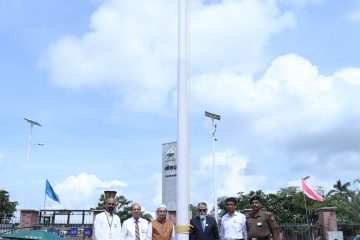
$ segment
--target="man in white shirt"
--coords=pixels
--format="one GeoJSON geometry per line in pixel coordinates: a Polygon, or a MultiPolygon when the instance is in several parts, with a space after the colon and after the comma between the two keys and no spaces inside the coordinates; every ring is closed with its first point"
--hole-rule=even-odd
{"type": "Polygon", "coordinates": [[[116,202],[115,198],[110,197],[105,200],[105,211],[96,215],[94,222],[94,240],[121,240],[121,222],[119,216],[117,216],[114,212],[116,206],[116,202]]]}
{"type": "Polygon", "coordinates": [[[220,239],[223,240],[241,240],[239,239],[247,240],[246,219],[245,215],[241,213],[236,211],[236,200],[234,197],[230,197],[225,200],[228,213],[221,218],[221,224],[220,239]]]}
{"type": "Polygon", "coordinates": [[[141,212],[141,208],[140,204],[136,203],[135,203],[131,205],[131,209],[132,217],[124,221],[121,232],[121,239],[124,240],[145,240],[146,238],[146,234],[149,222],[147,220],[140,217],[141,212]]]}

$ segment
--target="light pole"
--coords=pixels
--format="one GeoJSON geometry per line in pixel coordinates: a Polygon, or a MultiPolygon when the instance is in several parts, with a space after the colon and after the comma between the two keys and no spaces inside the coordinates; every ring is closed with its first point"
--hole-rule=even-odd
{"type": "Polygon", "coordinates": [[[215,141],[217,141],[216,137],[215,139],[216,126],[217,126],[214,122],[214,120],[220,120],[221,116],[216,114],[205,111],[205,116],[211,118],[212,122],[212,136],[213,154],[213,180],[214,204],[214,217],[217,223],[218,221],[218,214],[217,205],[216,186],[216,179],[215,160],[215,141]]]}
{"type": "MultiPolygon", "coordinates": [[[[28,180],[29,170],[29,165],[31,152],[32,142],[32,130],[34,125],[36,125],[40,127],[42,127],[40,123],[30,119],[24,118],[30,125],[30,132],[28,144],[27,158],[26,163],[26,168],[25,183],[23,197],[22,207],[23,209],[27,206],[25,206],[27,191],[28,180]]],[[[45,144],[41,143],[39,144],[33,144],[36,145],[42,146],[45,144]]]]}
{"type": "MultiPolygon", "coordinates": [[[[311,231],[311,226],[309,221],[307,207],[305,193],[303,192],[304,201],[306,214],[306,219],[309,229],[308,233],[309,237],[309,239],[312,239],[311,234],[312,236],[311,231]]],[[[301,178],[305,181],[311,177],[309,176],[305,176],[307,177],[301,178]]]]}

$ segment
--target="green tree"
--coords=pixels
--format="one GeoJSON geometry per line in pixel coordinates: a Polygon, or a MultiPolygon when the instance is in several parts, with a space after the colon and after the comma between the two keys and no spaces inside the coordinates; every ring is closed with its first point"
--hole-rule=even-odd
{"type": "MultiPolygon", "coordinates": [[[[131,206],[133,202],[133,201],[126,199],[126,197],[122,195],[120,195],[115,197],[116,202],[116,206],[115,213],[116,214],[120,217],[121,222],[125,222],[124,221],[132,216],[131,211],[131,206]]],[[[91,208],[97,210],[101,210],[105,209],[105,194],[102,194],[99,199],[99,201],[96,208],[91,208]]],[[[141,217],[149,221],[151,221],[153,217],[149,214],[145,213],[142,211],[141,213],[141,217]]]]}
{"type": "Polygon", "coordinates": [[[356,188],[353,192],[353,193],[349,199],[349,204],[351,205],[352,211],[352,216],[354,220],[354,222],[360,222],[360,190],[358,186],[359,183],[360,185],[360,179],[356,179],[353,181],[356,187],[356,188]]]}
{"type": "Polygon", "coordinates": [[[350,201],[351,209],[352,209],[353,217],[355,222],[360,222],[360,193],[358,192],[356,192],[353,196],[350,201]]]}
{"type": "Polygon", "coordinates": [[[348,197],[351,196],[352,192],[349,188],[351,184],[350,182],[345,182],[347,183],[342,184],[341,180],[339,179],[333,186],[334,189],[330,190],[327,195],[337,199],[340,200],[348,201],[349,200],[348,197]]]}
{"type": "MultiPolygon", "coordinates": [[[[272,204],[268,205],[272,207],[268,210],[273,212],[276,217],[280,222],[295,221],[304,222],[306,219],[306,212],[305,207],[304,196],[300,189],[300,188],[292,186],[293,187],[282,188],[278,191],[273,199],[272,204]]],[[[308,211],[309,218],[311,219],[315,216],[309,213],[313,211],[308,211]]],[[[310,202],[305,198],[307,202],[307,206],[310,207],[313,202],[310,202]]]]}
{"type": "Polygon", "coordinates": [[[16,206],[19,204],[16,202],[12,202],[8,199],[10,199],[10,196],[8,192],[4,190],[0,190],[0,223],[6,223],[10,222],[12,217],[14,217],[14,214],[13,214],[16,210],[16,206]]]}
{"type": "Polygon", "coordinates": [[[194,218],[197,214],[198,213],[197,209],[197,205],[189,204],[189,211],[191,211],[191,218],[194,218]]]}
{"type": "MultiPolygon", "coordinates": [[[[262,198],[263,208],[264,209],[273,213],[276,218],[279,222],[306,222],[306,213],[304,200],[304,196],[302,192],[299,187],[291,186],[293,187],[281,188],[278,192],[274,193],[266,194],[261,190],[251,191],[247,193],[241,192],[238,193],[237,202],[237,210],[241,212],[246,209],[251,208],[250,204],[250,200],[254,195],[258,195],[262,198]]],[[[306,200],[309,218],[311,220],[316,220],[317,216],[316,209],[322,207],[322,203],[307,199],[306,200]]],[[[226,212],[226,206],[225,201],[226,197],[219,197],[219,208],[223,210],[223,216],[226,212]]]]}
{"type": "MultiPolygon", "coordinates": [[[[236,198],[237,202],[237,210],[241,212],[246,209],[250,208],[249,200],[252,196],[257,195],[261,196],[263,200],[263,208],[268,211],[272,212],[279,222],[306,222],[306,211],[310,221],[318,221],[317,209],[325,207],[336,207],[336,212],[338,223],[360,222],[360,187],[358,187],[353,191],[349,189],[350,185],[349,181],[343,184],[339,179],[334,186],[334,189],[330,191],[326,195],[324,188],[320,186],[314,190],[321,195],[325,196],[324,201],[321,202],[312,200],[305,195],[299,187],[293,186],[282,188],[275,193],[266,194],[261,190],[251,191],[247,193],[239,192],[236,198]],[[306,210],[305,207],[305,200],[306,202],[306,210]]],[[[226,213],[226,204],[225,202],[226,196],[218,197],[218,206],[221,211],[221,217],[226,213]]],[[[360,184],[360,179],[355,179],[354,183],[360,184]]]]}

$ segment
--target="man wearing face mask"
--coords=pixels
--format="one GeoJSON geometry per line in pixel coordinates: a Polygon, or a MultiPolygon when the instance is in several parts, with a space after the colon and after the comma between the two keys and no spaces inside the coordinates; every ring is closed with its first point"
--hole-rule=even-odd
{"type": "Polygon", "coordinates": [[[219,234],[217,224],[214,218],[207,216],[207,204],[203,202],[200,202],[197,207],[198,207],[199,216],[197,216],[190,220],[190,224],[191,226],[189,236],[189,240],[218,240],[219,238],[219,234]]]}

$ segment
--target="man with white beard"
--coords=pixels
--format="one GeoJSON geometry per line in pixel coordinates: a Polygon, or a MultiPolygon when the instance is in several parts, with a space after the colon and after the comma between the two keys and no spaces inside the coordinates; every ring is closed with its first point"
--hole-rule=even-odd
{"type": "Polygon", "coordinates": [[[189,236],[189,240],[218,240],[219,238],[219,234],[217,224],[214,218],[207,216],[207,204],[201,201],[198,205],[198,209],[199,215],[190,220],[191,229],[190,230],[189,236]]]}

